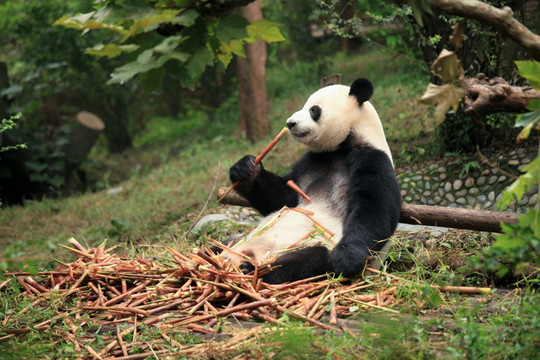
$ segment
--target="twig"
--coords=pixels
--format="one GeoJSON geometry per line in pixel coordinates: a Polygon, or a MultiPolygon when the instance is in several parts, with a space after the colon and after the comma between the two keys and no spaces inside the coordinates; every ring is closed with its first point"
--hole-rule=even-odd
{"type": "Polygon", "coordinates": [[[477,144],[476,146],[477,153],[481,160],[481,161],[487,164],[493,168],[495,168],[503,174],[515,180],[517,180],[518,178],[519,177],[506,171],[502,169],[496,164],[492,163],[480,150],[479,146],[477,144]]]}
{"type": "Polygon", "coordinates": [[[206,209],[206,208],[208,204],[212,198],[216,188],[220,173],[221,169],[221,162],[219,158],[218,160],[218,167],[213,185],[209,195],[201,210],[194,221],[193,221],[191,225],[189,226],[188,231],[191,232],[191,231],[197,223],[206,209]]]}

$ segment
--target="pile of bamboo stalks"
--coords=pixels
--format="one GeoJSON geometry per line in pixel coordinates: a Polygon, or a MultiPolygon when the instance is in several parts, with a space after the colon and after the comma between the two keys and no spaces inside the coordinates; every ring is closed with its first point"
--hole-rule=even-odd
{"type": "MultiPolygon", "coordinates": [[[[359,309],[376,309],[396,313],[395,306],[402,300],[396,299],[396,289],[404,280],[388,274],[366,281],[355,282],[334,280],[324,277],[277,285],[265,284],[258,276],[269,269],[256,269],[254,274],[245,274],[218,255],[210,256],[200,250],[185,256],[170,248],[166,249],[170,255],[159,261],[149,261],[136,257],[132,259],[122,258],[112,252],[114,247],[106,249],[105,243],[96,248],[87,249],[71,238],[69,250],[78,257],[73,263],[61,263],[55,271],[45,271],[32,275],[26,272],[8,273],[9,278],[0,285],[0,291],[11,281],[16,281],[24,290],[22,295],[31,298],[33,307],[47,307],[53,299],[62,296],[64,306],[59,307],[55,316],[38,324],[27,324],[21,327],[21,320],[9,322],[13,312],[4,318],[0,331],[7,334],[1,340],[27,333],[30,328],[51,333],[55,337],[71,342],[81,358],[96,359],[140,359],[150,356],[200,355],[208,351],[209,342],[190,345],[181,344],[174,340],[174,333],[200,333],[203,337],[221,339],[212,343],[211,348],[222,353],[232,352],[266,328],[261,326],[241,331],[243,321],[280,324],[284,315],[301,320],[312,326],[339,332],[350,332],[341,319],[359,309]],[[139,340],[143,332],[153,327],[164,341],[139,340]],[[87,329],[90,325],[112,330],[106,335],[86,330],[81,337],[81,329],[87,329]],[[236,326],[224,326],[225,319],[236,326]],[[97,337],[106,345],[98,347],[97,337]]],[[[440,291],[459,291],[459,289],[439,288],[440,291]]],[[[26,307],[17,314],[18,318],[30,308],[26,307]]]]}

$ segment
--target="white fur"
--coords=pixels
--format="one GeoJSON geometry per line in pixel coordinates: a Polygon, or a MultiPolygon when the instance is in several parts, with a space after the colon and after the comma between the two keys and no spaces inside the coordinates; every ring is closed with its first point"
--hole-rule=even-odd
{"type": "Polygon", "coordinates": [[[347,137],[351,129],[358,138],[376,148],[385,152],[392,162],[391,153],[385,137],[383,126],[375,109],[369,101],[364,102],[360,107],[355,97],[349,95],[350,87],[342,85],[333,85],[320,89],[309,97],[303,108],[295,113],[287,120],[288,124],[293,122],[297,125],[290,131],[297,141],[306,144],[311,151],[320,152],[335,150],[347,137]],[[323,110],[320,118],[317,122],[311,118],[309,110],[316,105],[323,110]]]}
{"type": "MultiPolygon", "coordinates": [[[[333,210],[328,208],[325,204],[316,202],[310,203],[305,202],[299,205],[300,209],[314,213],[313,218],[326,229],[334,234],[328,242],[320,232],[307,239],[298,243],[297,242],[316,229],[312,220],[304,214],[291,209],[287,209],[280,214],[276,212],[267,216],[261,221],[260,225],[235,243],[231,248],[237,253],[241,253],[252,257],[252,260],[258,263],[271,259],[275,256],[282,254],[278,251],[286,249],[294,243],[295,247],[315,245],[318,244],[327,246],[330,249],[341,240],[342,232],[342,228],[341,219],[333,210]],[[279,216],[278,220],[274,222],[275,216],[279,216]]],[[[240,256],[225,251],[221,254],[236,263],[244,261],[240,256]]]]}

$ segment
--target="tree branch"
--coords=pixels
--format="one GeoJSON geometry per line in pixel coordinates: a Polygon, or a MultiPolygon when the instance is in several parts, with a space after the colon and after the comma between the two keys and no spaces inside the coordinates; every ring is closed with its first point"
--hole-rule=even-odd
{"type": "Polygon", "coordinates": [[[430,0],[431,8],[448,14],[476,20],[483,23],[491,26],[498,30],[502,35],[509,38],[527,50],[534,59],[540,61],[540,35],[535,34],[517,20],[514,16],[512,9],[508,7],[498,8],[476,0],[430,0]]]}
{"type": "MultiPolygon", "coordinates": [[[[493,27],[499,31],[502,35],[509,38],[528,51],[532,58],[540,62],[540,35],[535,34],[517,20],[514,16],[513,10],[509,7],[498,8],[477,0],[430,0],[430,5],[431,9],[451,15],[459,16],[465,18],[472,19],[493,27]]],[[[401,5],[407,4],[407,0],[394,0],[394,3],[401,5]]]]}

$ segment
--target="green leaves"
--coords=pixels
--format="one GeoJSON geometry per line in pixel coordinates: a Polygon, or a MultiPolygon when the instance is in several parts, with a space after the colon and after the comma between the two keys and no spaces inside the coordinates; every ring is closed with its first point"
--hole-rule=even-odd
{"type": "Polygon", "coordinates": [[[85,32],[99,29],[103,35],[103,41],[86,50],[85,54],[111,58],[125,55],[127,62],[114,70],[107,84],[121,84],[143,74],[151,72],[158,76],[159,81],[149,81],[151,76],[145,76],[143,89],[150,90],[152,86],[158,86],[166,73],[180,80],[183,85],[192,88],[208,66],[222,65],[226,68],[234,56],[245,56],[244,45],[262,39],[267,42],[275,42],[284,40],[277,24],[263,19],[250,24],[244,17],[236,14],[213,18],[204,18],[195,10],[187,7],[192,6],[190,1],[159,2],[140,0],[125,2],[106,0],[100,2],[98,10],[72,16],[64,15],[53,24],[85,32]]]}
{"type": "Polygon", "coordinates": [[[248,25],[246,29],[249,36],[247,42],[253,42],[257,41],[259,36],[265,41],[269,43],[280,42],[285,40],[279,29],[279,24],[262,19],[252,23],[248,25]]]}
{"type": "Polygon", "coordinates": [[[101,57],[105,56],[111,58],[118,56],[124,52],[131,52],[135,51],[139,49],[139,45],[132,44],[128,45],[123,45],[109,44],[105,45],[101,43],[91,48],[85,50],[85,54],[93,55],[101,57]]]}
{"type": "Polygon", "coordinates": [[[526,77],[529,82],[534,89],[540,90],[540,62],[536,61],[515,61],[516,64],[519,70],[521,76],[526,77]]]}
{"type": "MultiPolygon", "coordinates": [[[[530,101],[528,107],[532,111],[528,113],[518,115],[515,126],[523,128],[518,137],[518,142],[528,138],[532,129],[540,130],[540,100],[536,99],[530,101]]],[[[526,78],[534,89],[540,90],[540,62],[526,61],[516,61],[516,64],[522,76],[526,78]]]]}
{"type": "MultiPolygon", "coordinates": [[[[540,212],[538,202],[535,208],[530,208],[527,214],[518,216],[518,224],[501,224],[503,233],[497,236],[497,240],[492,247],[485,251],[486,264],[492,264],[492,267],[499,270],[499,276],[503,276],[512,268],[515,273],[525,275],[531,264],[538,265],[538,255],[540,251],[540,212]]],[[[502,196],[497,205],[501,211],[514,201],[520,201],[528,190],[534,187],[540,188],[540,148],[539,155],[521,171],[525,172],[501,194],[502,196]]],[[[539,129],[540,119],[540,101],[536,100],[529,103],[529,109],[534,111],[519,116],[515,125],[524,127],[518,137],[518,141],[529,136],[531,129],[535,128],[539,129]]],[[[540,62],[516,62],[522,76],[528,79],[534,89],[540,89],[540,62]]]]}

